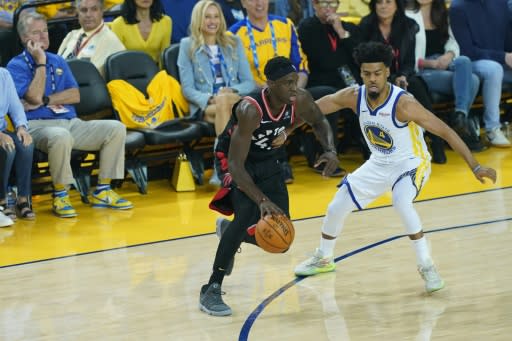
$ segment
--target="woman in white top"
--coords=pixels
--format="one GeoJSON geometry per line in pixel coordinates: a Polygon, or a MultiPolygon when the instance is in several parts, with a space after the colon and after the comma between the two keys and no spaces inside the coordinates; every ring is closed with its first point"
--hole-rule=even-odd
{"type": "Polygon", "coordinates": [[[473,151],[479,151],[484,148],[473,129],[469,129],[467,117],[479,88],[479,79],[472,71],[471,61],[468,57],[460,55],[458,44],[455,39],[449,25],[447,8],[444,0],[415,0],[410,3],[410,8],[406,12],[407,16],[415,20],[419,26],[419,30],[416,36],[415,55],[417,72],[425,81],[430,91],[455,97],[455,112],[452,118],[452,126],[473,151]]]}

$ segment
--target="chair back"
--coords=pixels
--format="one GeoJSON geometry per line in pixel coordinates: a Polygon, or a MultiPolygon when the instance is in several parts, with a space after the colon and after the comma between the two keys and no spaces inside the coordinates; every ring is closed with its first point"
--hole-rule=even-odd
{"type": "Polygon", "coordinates": [[[76,104],[77,115],[82,118],[86,116],[96,114],[108,110],[111,115],[112,105],[110,96],[103,78],[95,66],[89,61],[77,59],[68,60],[68,64],[79,86],[80,98],[80,103],[76,104]]]}
{"type": "Polygon", "coordinates": [[[178,82],[180,81],[178,65],[177,64],[178,57],[180,45],[179,43],[174,43],[163,51],[162,56],[162,63],[163,67],[167,72],[170,75],[175,78],[178,82]]]}
{"type": "Polygon", "coordinates": [[[147,96],[146,88],[155,75],[159,72],[159,68],[149,55],[141,51],[126,50],[114,53],[107,58],[105,65],[105,78],[107,83],[112,80],[119,79],[126,81],[147,96]]]}

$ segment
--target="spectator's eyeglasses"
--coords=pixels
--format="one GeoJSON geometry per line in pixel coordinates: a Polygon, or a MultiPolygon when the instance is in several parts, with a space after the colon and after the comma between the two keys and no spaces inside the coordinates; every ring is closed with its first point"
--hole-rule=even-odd
{"type": "Polygon", "coordinates": [[[317,3],[320,8],[325,8],[329,7],[335,9],[337,9],[339,5],[339,3],[337,2],[331,2],[319,1],[317,3]]]}

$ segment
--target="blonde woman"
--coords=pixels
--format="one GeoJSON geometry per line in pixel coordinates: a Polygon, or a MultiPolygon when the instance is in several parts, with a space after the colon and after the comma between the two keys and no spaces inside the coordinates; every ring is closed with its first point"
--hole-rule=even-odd
{"type": "Polygon", "coordinates": [[[214,1],[204,0],[198,2],[194,7],[191,15],[190,36],[181,40],[178,60],[178,64],[183,94],[189,103],[191,112],[194,118],[207,121],[214,124],[217,136],[221,133],[229,120],[232,106],[243,96],[249,93],[256,87],[241,43],[238,37],[234,36],[227,32],[226,24],[220,5],[214,1]]]}

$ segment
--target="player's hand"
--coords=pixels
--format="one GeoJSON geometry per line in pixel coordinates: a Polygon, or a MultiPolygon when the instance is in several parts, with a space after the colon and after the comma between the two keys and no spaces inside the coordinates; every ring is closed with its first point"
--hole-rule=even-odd
{"type": "Polygon", "coordinates": [[[283,130],[272,142],[272,147],[274,148],[278,148],[280,147],[286,142],[287,138],[288,135],[287,135],[286,131],[283,130]]]}
{"type": "Polygon", "coordinates": [[[261,215],[261,219],[267,215],[284,215],[284,212],[275,204],[271,201],[267,199],[261,201],[259,205],[261,215]]]}
{"type": "Polygon", "coordinates": [[[315,168],[322,164],[326,163],[325,164],[322,174],[322,176],[327,177],[328,177],[332,176],[334,172],[335,172],[339,165],[339,161],[337,156],[336,153],[332,152],[333,151],[329,151],[324,153],[318,158],[318,159],[314,166],[315,168]]]}
{"type": "Polygon", "coordinates": [[[486,178],[490,179],[494,184],[496,181],[496,170],[492,168],[482,166],[475,172],[474,173],[475,177],[482,183],[485,183],[485,178],[486,178]]]}

